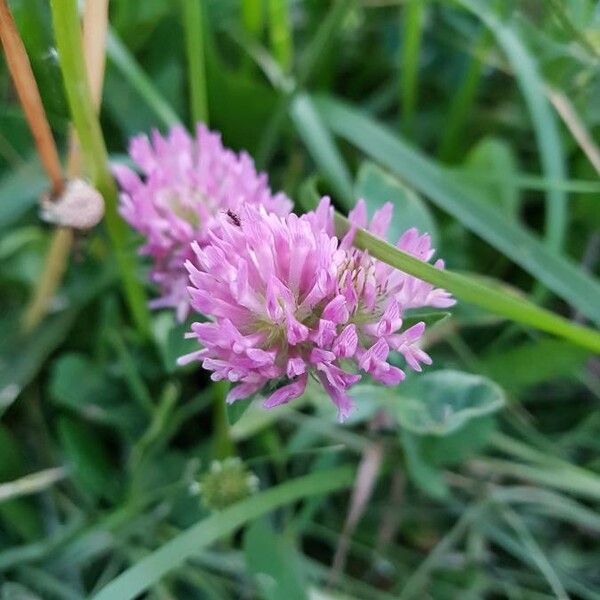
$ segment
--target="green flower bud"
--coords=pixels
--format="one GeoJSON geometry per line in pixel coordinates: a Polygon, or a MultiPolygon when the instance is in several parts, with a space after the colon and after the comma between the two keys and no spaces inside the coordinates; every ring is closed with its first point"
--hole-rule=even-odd
{"type": "Polygon", "coordinates": [[[258,490],[259,481],[255,474],[245,467],[241,460],[237,458],[228,458],[222,461],[213,461],[209,470],[200,477],[197,489],[201,496],[203,504],[210,510],[221,510],[232,504],[249,496],[258,490]]]}

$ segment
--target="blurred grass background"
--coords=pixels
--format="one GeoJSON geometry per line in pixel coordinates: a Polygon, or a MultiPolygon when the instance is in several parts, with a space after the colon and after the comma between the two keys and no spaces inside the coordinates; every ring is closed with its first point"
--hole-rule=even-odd
{"type": "MultiPolygon", "coordinates": [[[[319,391],[311,388],[302,401],[274,412],[230,410],[233,449],[216,436],[211,405],[225,393],[200,370],[177,370],[174,360],[189,347],[170,313],[152,313],[148,336],[130,317],[120,288],[111,243],[103,228],[76,239],[63,284],[52,299],[50,314],[32,334],[23,336],[16,326],[43,270],[52,230],[37,217],[37,200],[47,184],[4,61],[0,63],[0,412],[0,598],[88,598],[105,589],[102,598],[128,598],[145,589],[151,598],[600,598],[599,358],[565,340],[550,338],[460,302],[449,319],[434,315],[427,343],[437,373],[390,391],[365,384],[355,390],[359,409],[348,425],[338,425],[319,391]],[[213,460],[234,452],[259,478],[261,492],[215,516],[203,506],[193,484],[213,460]]],[[[390,199],[396,205],[395,233],[414,224],[431,233],[448,266],[530,297],[573,321],[599,325],[600,188],[597,139],[600,128],[600,4],[591,0],[512,1],[352,0],[217,0],[176,2],[111,0],[106,72],[99,120],[111,160],[124,161],[130,135],[202,119],[221,132],[227,146],[247,149],[278,187],[295,199],[298,212],[311,207],[317,194],[330,193],[343,213],[362,195],[372,208],[390,199]]],[[[16,0],[9,3],[28,52],[52,130],[65,154],[71,117],[64,90],[49,6],[44,0],[16,0]]],[[[123,242],[130,257],[139,242],[132,233],[123,242]]],[[[139,281],[148,267],[138,259],[139,281]]]]}

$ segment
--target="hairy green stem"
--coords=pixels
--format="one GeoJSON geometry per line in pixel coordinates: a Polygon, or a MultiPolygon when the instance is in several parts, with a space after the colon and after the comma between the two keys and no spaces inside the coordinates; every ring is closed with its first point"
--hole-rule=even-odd
{"type": "MultiPolygon", "coordinates": [[[[380,238],[362,229],[358,229],[355,234],[354,243],[357,247],[368,251],[374,257],[394,267],[437,286],[445,288],[458,298],[510,319],[565,338],[581,346],[600,353],[600,333],[573,323],[520,297],[512,295],[481,283],[475,279],[451,271],[439,269],[410,255],[403,252],[380,238]]],[[[349,221],[343,216],[336,213],[336,224],[341,234],[349,230],[349,221]]]]}
{"type": "Polygon", "coordinates": [[[138,329],[147,336],[149,331],[149,314],[144,291],[142,286],[136,277],[134,256],[126,248],[127,229],[117,212],[117,188],[110,172],[107,153],[101,129],[93,104],[88,83],[82,47],[82,39],[76,0],[52,0],[51,5],[55,37],[59,55],[64,84],[72,118],[80,143],[87,172],[94,185],[104,197],[106,208],[105,222],[114,251],[128,306],[138,329]]]}
{"type": "Polygon", "coordinates": [[[215,437],[214,442],[214,455],[216,459],[223,459],[233,455],[235,449],[231,434],[229,421],[227,413],[226,397],[228,388],[228,383],[223,381],[213,383],[213,425],[215,437]]]}

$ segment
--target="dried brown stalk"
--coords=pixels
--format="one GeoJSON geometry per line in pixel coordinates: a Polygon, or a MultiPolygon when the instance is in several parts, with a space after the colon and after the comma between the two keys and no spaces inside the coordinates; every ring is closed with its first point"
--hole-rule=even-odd
{"type": "Polygon", "coordinates": [[[62,190],[63,182],[62,170],[57,149],[44,109],[27,54],[6,0],[0,0],[0,37],[7,63],[21,104],[36,144],[41,161],[51,182],[53,193],[58,194],[62,190]]]}
{"type": "Polygon", "coordinates": [[[558,90],[549,88],[547,93],[550,100],[556,110],[596,171],[600,174],[600,150],[583,122],[578,115],[573,105],[564,93],[558,90]]]}

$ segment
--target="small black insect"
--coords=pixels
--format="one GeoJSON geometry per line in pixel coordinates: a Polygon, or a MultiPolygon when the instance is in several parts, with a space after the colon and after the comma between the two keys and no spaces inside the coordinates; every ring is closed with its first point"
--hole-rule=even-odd
{"type": "Polygon", "coordinates": [[[233,224],[239,227],[241,227],[241,222],[240,218],[235,212],[230,209],[229,208],[226,212],[227,216],[229,217],[233,224]]]}

